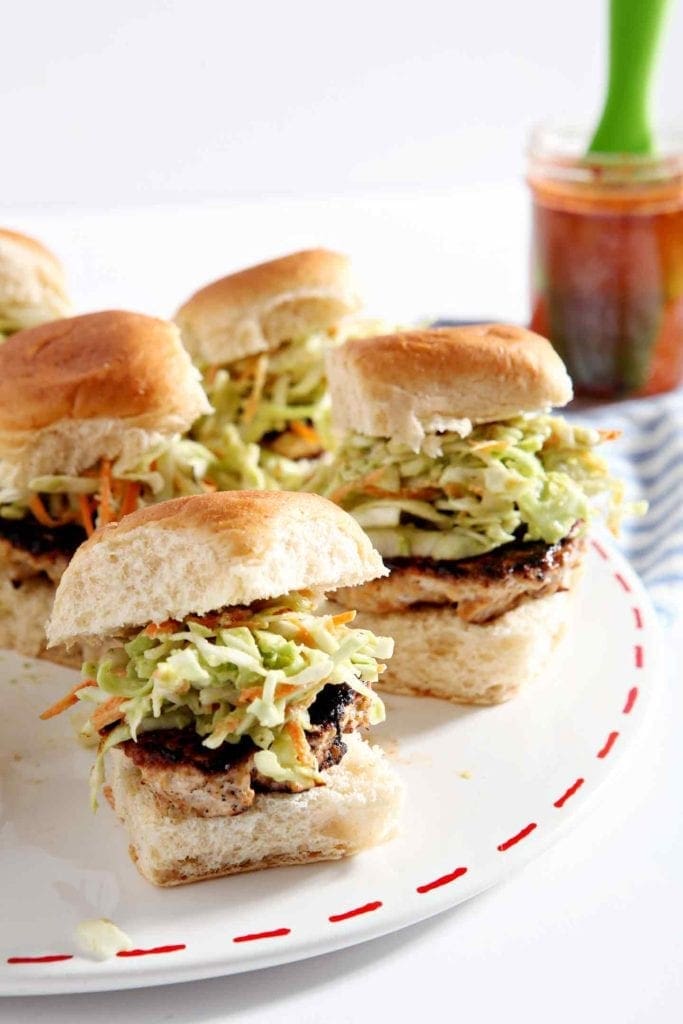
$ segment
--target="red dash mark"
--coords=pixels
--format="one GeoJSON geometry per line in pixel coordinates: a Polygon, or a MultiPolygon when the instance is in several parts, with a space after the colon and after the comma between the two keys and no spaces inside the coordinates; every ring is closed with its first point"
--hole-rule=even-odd
{"type": "Polygon", "coordinates": [[[32,957],[9,957],[6,962],[9,964],[22,964],[49,963],[65,961],[73,959],[73,955],[69,954],[55,954],[32,957]]]}
{"type": "Polygon", "coordinates": [[[605,758],[610,752],[616,741],[619,736],[619,731],[612,731],[609,735],[604,745],[597,754],[597,758],[605,758]]]}
{"type": "Polygon", "coordinates": [[[333,923],[344,921],[348,919],[374,911],[382,907],[382,901],[373,901],[361,906],[339,914],[329,916],[328,920],[333,923]]]}
{"type": "Polygon", "coordinates": [[[643,629],[643,623],[642,614],[639,608],[635,607],[632,609],[635,621],[635,629],[643,629]]]}
{"type": "Polygon", "coordinates": [[[468,871],[467,867],[458,867],[453,871],[430,882],[419,886],[415,889],[418,893],[423,894],[452,882],[463,876],[468,871]]]}
{"type": "Polygon", "coordinates": [[[643,669],[644,659],[644,653],[642,645],[635,645],[634,649],[635,667],[639,669],[643,669]]]}
{"type": "Polygon", "coordinates": [[[597,541],[593,539],[592,541],[592,545],[601,558],[606,561],[610,558],[609,557],[606,551],[597,541]]]}
{"type": "Polygon", "coordinates": [[[638,696],[638,687],[634,687],[629,690],[626,702],[623,709],[623,714],[629,714],[632,710],[638,696]]]}
{"type": "Polygon", "coordinates": [[[289,935],[292,929],[287,928],[280,928],[274,930],[257,933],[248,934],[239,936],[233,938],[233,942],[237,943],[279,937],[289,935]]]}
{"type": "Polygon", "coordinates": [[[117,957],[134,957],[175,952],[186,948],[186,944],[177,944],[173,945],[167,945],[155,947],[147,949],[139,949],[123,950],[116,953],[117,957]]]}
{"type": "Polygon", "coordinates": [[[537,823],[530,823],[518,833],[501,844],[497,848],[499,852],[504,852],[521,841],[537,828],[537,823]]]}
{"type": "Polygon", "coordinates": [[[584,783],[584,778],[578,778],[565,792],[559,799],[555,801],[553,806],[560,809],[580,788],[584,783]]]}
{"type": "Polygon", "coordinates": [[[631,587],[627,580],[619,573],[614,573],[615,577],[624,591],[630,594],[631,590],[631,587]]]}

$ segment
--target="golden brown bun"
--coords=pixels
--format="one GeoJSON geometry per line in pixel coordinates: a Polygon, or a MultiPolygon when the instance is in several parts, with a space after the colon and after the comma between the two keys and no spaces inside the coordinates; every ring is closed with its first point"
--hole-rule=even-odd
{"type": "MultiPolygon", "coordinates": [[[[487,705],[508,701],[524,685],[548,669],[554,652],[564,634],[572,613],[573,590],[527,600],[487,624],[465,623],[451,608],[426,606],[382,614],[363,611],[358,613],[354,625],[395,639],[394,653],[376,688],[394,693],[435,697],[456,703],[487,705]]],[[[345,594],[345,605],[352,602],[352,595],[345,594]]]]}
{"type": "Polygon", "coordinates": [[[124,452],[140,451],[158,441],[188,429],[194,419],[210,410],[197,373],[182,345],[177,327],[169,322],[130,312],[108,311],[55,321],[15,334],[0,347],[0,457],[15,466],[14,484],[42,474],[77,472],[95,463],[99,457],[113,458],[124,452]]]}
{"type": "Polygon", "coordinates": [[[431,430],[454,429],[448,421],[488,422],[567,403],[572,397],[572,385],[562,361],[547,340],[523,328],[502,324],[417,330],[371,338],[353,339],[328,353],[328,376],[336,427],[369,435],[395,438],[417,449],[425,433],[431,430]]]}
{"type": "Polygon", "coordinates": [[[354,734],[344,738],[349,750],[339,764],[324,773],[327,784],[298,794],[259,793],[250,809],[234,817],[210,818],[193,816],[171,808],[162,809],[152,793],[140,782],[140,772],[122,751],[114,749],[110,755],[110,778],[112,805],[129,833],[131,856],[142,875],[159,886],[171,886],[265,868],[340,859],[390,839],[396,834],[403,793],[400,782],[381,751],[354,734]]]}
{"type": "Polygon", "coordinates": [[[173,618],[181,620],[191,613],[201,614],[231,605],[246,604],[308,588],[327,590],[354,585],[387,573],[379,556],[355,520],[334,504],[314,494],[267,491],[234,491],[179,498],[142,509],[99,531],[78,550],[61,580],[48,630],[50,644],[111,635],[124,628],[173,618]]]}
{"type": "Polygon", "coordinates": [[[0,334],[34,326],[45,321],[68,315],[71,311],[71,303],[66,293],[64,275],[61,265],[55,256],[37,240],[23,234],[5,229],[0,229],[0,334]]]}
{"type": "Polygon", "coordinates": [[[356,312],[360,305],[348,258],[343,255],[323,249],[314,249],[294,253],[244,270],[218,280],[196,292],[177,312],[174,319],[181,329],[184,342],[194,361],[200,365],[227,364],[248,355],[270,350],[293,338],[333,328],[345,317],[356,312]]]}

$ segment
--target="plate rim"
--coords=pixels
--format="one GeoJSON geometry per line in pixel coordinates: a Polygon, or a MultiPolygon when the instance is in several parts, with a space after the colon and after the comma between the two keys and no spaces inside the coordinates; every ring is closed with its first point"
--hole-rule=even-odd
{"type": "MultiPolygon", "coordinates": [[[[328,916],[328,922],[340,925],[326,934],[298,934],[294,945],[266,941],[264,945],[252,946],[252,941],[285,939],[296,930],[280,928],[226,939],[226,947],[210,957],[203,951],[192,954],[191,946],[153,947],[126,961],[126,969],[118,969],[116,958],[99,962],[79,957],[77,952],[57,954],[53,963],[40,963],[28,956],[8,957],[0,966],[0,995],[12,996],[86,993],[180,983],[230,975],[304,960],[379,938],[425,920],[477,896],[536,859],[561,839],[586,816],[600,796],[607,781],[613,779],[637,750],[664,692],[664,687],[650,686],[645,691],[633,684],[627,688],[627,698],[616,721],[624,721],[638,701],[643,711],[630,720],[637,723],[628,730],[628,743],[617,743],[622,730],[612,729],[595,757],[602,762],[588,785],[572,786],[556,800],[571,801],[571,812],[545,831],[538,822],[543,820],[540,810],[524,828],[497,847],[506,856],[499,866],[493,861],[479,873],[474,887],[469,886],[463,896],[456,881],[470,871],[466,865],[453,865],[450,873],[412,888],[425,897],[424,905],[408,899],[403,907],[395,896],[385,904],[378,892],[376,901],[328,916]],[[183,962],[156,958],[156,953],[184,952],[183,962]],[[74,961],[82,965],[79,972],[59,972],[59,964],[74,961]],[[240,947],[235,956],[227,955],[238,943],[240,947]],[[389,913],[376,915],[376,911],[388,907],[389,913]]],[[[634,634],[639,643],[632,643],[634,678],[658,680],[661,661],[663,632],[649,595],[633,567],[603,531],[594,531],[590,538],[590,557],[606,562],[616,588],[626,595],[634,594],[634,634]]],[[[36,959],[52,955],[35,952],[36,959]]]]}

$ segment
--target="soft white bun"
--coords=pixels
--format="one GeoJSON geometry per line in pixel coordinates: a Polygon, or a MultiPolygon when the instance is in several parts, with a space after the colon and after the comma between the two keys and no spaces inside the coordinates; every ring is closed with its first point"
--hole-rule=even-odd
{"type": "MultiPolygon", "coordinates": [[[[13,650],[24,656],[48,660],[68,667],[79,668],[86,656],[84,649],[80,646],[69,652],[61,645],[48,651],[45,626],[52,609],[56,585],[45,576],[33,576],[17,581],[9,566],[3,564],[0,568],[0,649],[13,650]]],[[[88,648],[88,657],[93,652],[88,648]]]]}
{"type": "Polygon", "coordinates": [[[301,336],[331,329],[361,307],[347,256],[322,249],[314,249],[294,253],[244,270],[218,280],[196,292],[177,312],[174,319],[181,329],[184,342],[194,361],[200,365],[227,364],[245,356],[277,348],[284,342],[301,336]]]}
{"type": "Polygon", "coordinates": [[[327,367],[335,425],[341,430],[350,430],[372,436],[390,437],[403,442],[417,450],[426,432],[448,429],[467,429],[469,423],[493,421],[568,403],[572,396],[572,384],[562,361],[546,339],[520,327],[502,324],[416,330],[370,338],[353,339],[327,353],[327,367]]]}
{"type": "Polygon", "coordinates": [[[381,751],[354,734],[344,738],[349,749],[340,764],[325,772],[327,784],[298,794],[258,793],[253,806],[243,813],[226,819],[190,816],[170,807],[164,809],[140,780],[140,772],[121,750],[111,750],[109,773],[112,805],[128,831],[130,841],[129,852],[142,875],[155,885],[170,886],[265,868],[339,859],[387,841],[396,834],[402,799],[402,786],[381,751]]]}
{"type": "Polygon", "coordinates": [[[519,691],[520,687],[546,670],[570,620],[573,594],[570,590],[527,601],[487,624],[474,624],[463,621],[449,608],[424,607],[385,614],[359,612],[353,625],[395,638],[394,653],[376,688],[394,693],[436,697],[456,703],[488,705],[507,701],[519,691]]]}
{"type": "Polygon", "coordinates": [[[99,458],[134,458],[144,450],[187,429],[198,416],[211,411],[198,375],[180,341],[178,329],[172,323],[135,313],[108,311],[55,321],[15,334],[0,347],[0,455],[3,483],[21,487],[36,475],[60,473],[74,474],[96,463],[99,458]]]}
{"type": "Polygon", "coordinates": [[[381,559],[356,521],[333,503],[314,494],[267,491],[234,491],[179,498],[142,509],[99,531],[79,548],[62,578],[48,630],[50,644],[111,635],[124,628],[172,618],[181,620],[191,613],[201,614],[227,606],[243,604],[308,588],[324,591],[354,585],[387,574],[381,559]]]}
{"type": "Polygon", "coordinates": [[[71,303],[67,295],[62,267],[56,257],[38,241],[22,234],[0,228],[0,334],[34,326],[46,321],[69,315],[71,311],[71,303]]]}

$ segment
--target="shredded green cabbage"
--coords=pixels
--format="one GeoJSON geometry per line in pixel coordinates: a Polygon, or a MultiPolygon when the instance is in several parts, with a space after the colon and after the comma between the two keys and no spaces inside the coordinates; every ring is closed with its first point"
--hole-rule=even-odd
{"type": "Polygon", "coordinates": [[[641,506],[624,506],[622,484],[610,476],[605,462],[593,451],[604,438],[598,430],[574,426],[559,416],[537,415],[475,426],[465,438],[451,432],[426,435],[418,454],[400,442],[352,433],[345,440],[330,466],[323,469],[311,486],[352,513],[384,557],[421,556],[443,560],[477,556],[516,539],[554,543],[567,536],[577,521],[587,522],[600,510],[615,531],[623,513],[642,513],[641,506]]]}
{"type": "Polygon", "coordinates": [[[204,387],[215,411],[195,424],[191,435],[214,452],[219,460],[212,474],[220,490],[247,488],[298,490],[305,486],[317,467],[320,455],[334,448],[335,443],[331,428],[331,413],[324,363],[325,351],[349,338],[366,336],[390,329],[386,321],[360,319],[345,322],[329,332],[320,332],[294,339],[271,351],[244,358],[222,367],[204,367],[204,387]]]}
{"type": "MultiPolygon", "coordinates": [[[[384,720],[384,706],[372,688],[393,648],[393,641],[362,629],[351,628],[331,615],[315,615],[312,599],[297,593],[247,609],[226,609],[225,614],[164,624],[159,629],[143,630],[123,644],[113,647],[96,662],[83,665],[83,676],[98,683],[78,691],[79,700],[99,706],[113,697],[124,698],[119,710],[123,716],[101,743],[92,776],[93,800],[104,777],[104,755],[113,746],[151,730],[192,726],[209,749],[249,736],[258,749],[254,762],[261,773],[278,781],[289,781],[304,789],[321,782],[314,754],[303,755],[286,726],[295,722],[306,732],[311,726],[307,711],[324,685],[347,684],[367,698],[370,725],[384,720]]],[[[93,733],[93,724],[87,723],[84,739],[93,733]]]]}
{"type": "Polygon", "coordinates": [[[289,342],[274,351],[243,358],[226,367],[204,369],[204,386],[215,412],[199,420],[192,434],[218,456],[215,478],[221,490],[248,487],[298,489],[312,472],[310,458],[314,458],[331,445],[330,407],[324,370],[324,352],[335,340],[330,334],[317,333],[289,342]],[[296,425],[302,425],[301,434],[296,433],[296,425]]]}
{"type": "MultiPolygon", "coordinates": [[[[111,482],[123,484],[136,483],[140,488],[135,503],[136,508],[184,495],[203,493],[203,483],[215,462],[215,458],[209,450],[197,442],[176,436],[169,441],[150,448],[132,464],[120,458],[111,464],[111,482]]],[[[35,495],[39,497],[48,515],[58,524],[80,521],[79,495],[98,496],[100,485],[99,467],[94,467],[79,474],[71,475],[56,474],[36,477],[24,488],[3,487],[0,479],[0,518],[21,519],[30,513],[29,503],[35,495]]],[[[123,486],[118,494],[112,494],[111,500],[115,519],[124,498],[123,486]]],[[[97,510],[94,517],[97,526],[97,510]]]]}

